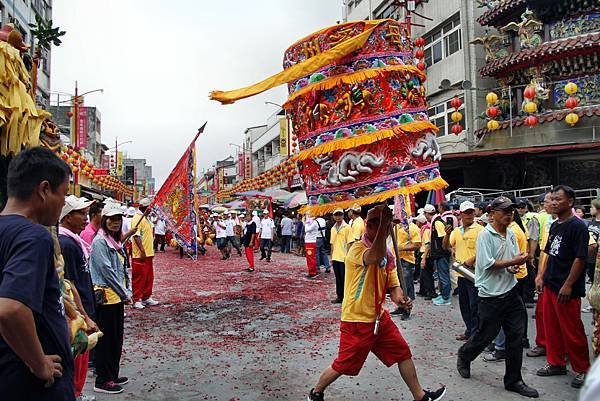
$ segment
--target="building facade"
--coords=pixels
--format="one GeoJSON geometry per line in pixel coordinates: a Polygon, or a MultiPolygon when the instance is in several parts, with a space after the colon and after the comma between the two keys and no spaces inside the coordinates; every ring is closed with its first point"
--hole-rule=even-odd
{"type": "MultiPolygon", "coordinates": [[[[52,0],[0,0],[0,24],[3,26],[8,23],[14,24],[15,28],[19,30],[23,37],[24,42],[30,45],[30,53],[34,50],[35,39],[31,33],[29,23],[35,23],[35,17],[36,15],[46,20],[52,20],[52,0]]],[[[50,106],[51,70],[51,51],[42,48],[37,80],[37,91],[35,100],[38,107],[46,109],[50,106]]]]}
{"type": "Polygon", "coordinates": [[[600,83],[598,58],[600,51],[600,10],[598,2],[583,0],[494,0],[483,2],[468,0],[436,0],[407,2],[395,0],[346,0],[343,14],[350,20],[387,18],[404,19],[407,14],[403,4],[414,3],[416,13],[412,14],[412,36],[425,38],[425,61],[427,65],[427,94],[430,120],[441,129],[438,138],[444,156],[440,165],[443,177],[450,183],[450,190],[462,187],[507,189],[538,187],[565,183],[577,188],[600,187],[600,177],[592,172],[598,168],[600,83]],[[572,127],[565,123],[565,84],[572,81],[577,83],[579,105],[573,110],[580,121],[572,127]],[[542,98],[536,98],[537,110],[534,114],[539,123],[531,128],[524,123],[529,114],[522,109],[524,88],[531,85],[536,87],[542,98]],[[464,117],[460,123],[465,129],[460,135],[451,134],[451,115],[455,110],[449,101],[456,96],[464,100],[460,110],[464,117]],[[493,91],[499,98],[497,102],[499,129],[489,130],[486,95],[493,91]]]}
{"type": "Polygon", "coordinates": [[[131,180],[134,184],[134,187],[136,191],[137,198],[139,198],[153,195],[155,190],[154,186],[155,182],[152,176],[152,167],[146,163],[146,159],[136,158],[129,158],[123,157],[124,175],[119,178],[128,184],[127,179],[131,180]],[[134,178],[130,178],[131,175],[134,178]]]}

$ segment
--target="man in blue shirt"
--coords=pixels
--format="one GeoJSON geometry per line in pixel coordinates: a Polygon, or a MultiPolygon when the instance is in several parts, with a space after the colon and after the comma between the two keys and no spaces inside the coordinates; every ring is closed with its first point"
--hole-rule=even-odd
{"type": "Polygon", "coordinates": [[[539,396],[538,392],[524,383],[521,375],[522,359],[522,342],[527,316],[523,301],[515,287],[517,283],[515,276],[519,268],[527,259],[527,254],[520,254],[514,233],[507,228],[511,221],[515,205],[510,199],[502,196],[495,199],[491,204],[492,223],[488,224],[478,236],[476,244],[475,285],[478,289],[479,307],[479,328],[458,351],[457,368],[460,375],[464,378],[470,378],[470,365],[496,336],[502,327],[506,335],[506,369],[504,379],[505,390],[516,392],[527,397],[535,398],[539,396]]]}
{"type": "Polygon", "coordinates": [[[0,398],[4,401],[71,401],[75,399],[73,384],[73,363],[68,330],[57,273],[54,264],[53,240],[45,227],[57,224],[68,190],[70,167],[49,150],[44,148],[33,148],[17,154],[8,167],[7,186],[8,201],[0,216],[0,398]]]}

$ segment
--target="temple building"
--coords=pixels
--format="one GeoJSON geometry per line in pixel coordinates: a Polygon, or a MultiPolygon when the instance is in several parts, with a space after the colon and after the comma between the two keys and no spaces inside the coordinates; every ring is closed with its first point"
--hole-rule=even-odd
{"type": "Polygon", "coordinates": [[[477,111],[479,118],[473,133],[473,141],[467,152],[444,154],[441,171],[452,187],[498,188],[502,189],[536,187],[564,183],[580,189],[600,187],[600,31],[600,0],[496,0],[477,3],[485,10],[477,20],[487,33],[471,42],[484,46],[486,63],[478,70],[483,78],[493,78],[497,84],[487,87],[470,89],[486,96],[487,104],[477,111]]]}

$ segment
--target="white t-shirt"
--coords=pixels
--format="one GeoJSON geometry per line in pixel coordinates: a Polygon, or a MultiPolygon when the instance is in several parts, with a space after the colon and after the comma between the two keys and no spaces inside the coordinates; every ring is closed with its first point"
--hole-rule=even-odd
{"type": "Polygon", "coordinates": [[[234,231],[235,221],[232,219],[227,219],[226,221],[225,219],[226,231],[226,235],[229,236],[234,236],[234,231]]]}
{"type": "Polygon", "coordinates": [[[275,224],[271,218],[266,218],[261,220],[260,225],[261,236],[259,237],[262,239],[272,239],[273,235],[273,229],[275,228],[275,224]]]}
{"type": "Polygon", "coordinates": [[[165,220],[159,219],[156,224],[155,227],[155,234],[161,235],[165,235],[166,233],[166,225],[164,221],[165,220]]]}
{"type": "Polygon", "coordinates": [[[319,233],[319,227],[316,220],[311,220],[313,221],[307,221],[305,225],[305,243],[315,243],[318,235],[319,233]]]}
{"type": "Polygon", "coordinates": [[[216,238],[225,238],[227,237],[226,228],[222,226],[223,224],[221,221],[217,222],[216,220],[213,224],[216,234],[216,238]]]}
{"type": "Polygon", "coordinates": [[[282,219],[281,224],[281,234],[283,235],[287,235],[291,236],[293,232],[293,220],[286,216],[282,219]]]}
{"type": "Polygon", "coordinates": [[[123,217],[122,229],[122,233],[127,233],[131,228],[131,222],[132,218],[130,217],[123,217]]]}
{"type": "Polygon", "coordinates": [[[259,229],[260,228],[261,220],[258,216],[254,216],[253,215],[252,220],[256,225],[256,227],[259,229]]]}

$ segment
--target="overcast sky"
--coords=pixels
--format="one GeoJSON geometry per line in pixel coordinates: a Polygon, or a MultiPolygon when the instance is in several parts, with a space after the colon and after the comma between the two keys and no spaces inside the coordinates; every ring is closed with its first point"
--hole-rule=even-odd
{"type": "Polygon", "coordinates": [[[196,144],[199,169],[208,168],[217,160],[236,152],[229,142],[242,144],[244,128],[262,124],[277,108],[263,103],[269,101],[280,104],[285,101],[286,91],[283,86],[226,107],[208,99],[209,90],[229,90],[254,83],[282,70],[283,51],[299,38],[341,20],[342,0],[54,0],[53,5],[53,24],[67,31],[61,46],[52,50],[52,91],[73,93],[76,79],[80,93],[99,88],[104,88],[104,94],[91,94],[85,99],[86,105],[99,107],[102,119],[102,141],[112,147],[117,136],[119,142],[132,140],[133,144],[123,145],[130,157],[145,158],[152,166],[158,189],[202,123],[208,121],[207,128],[196,144]]]}

